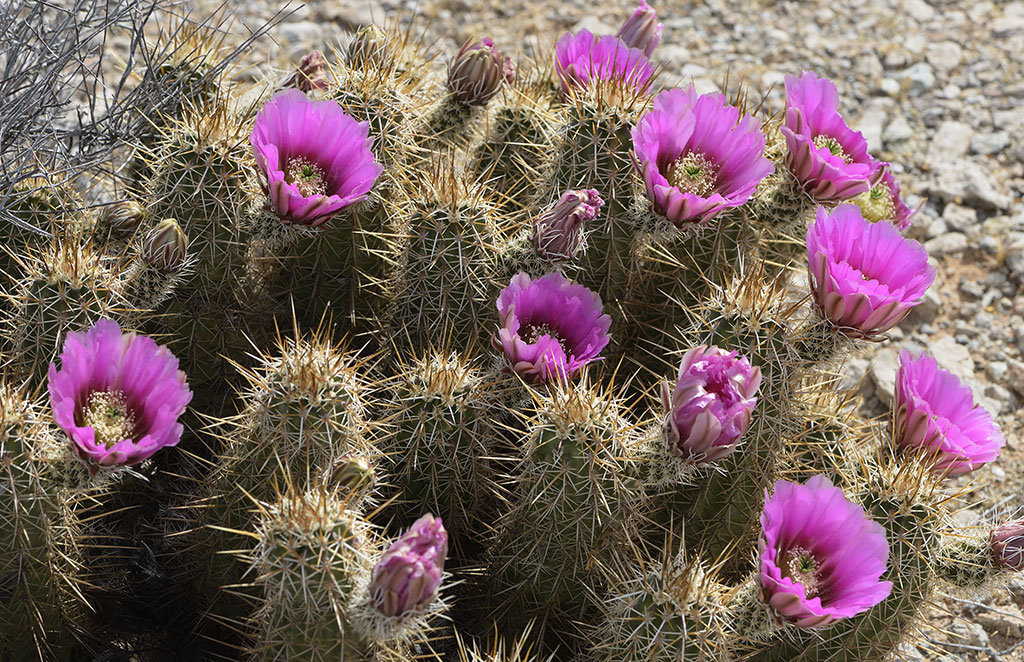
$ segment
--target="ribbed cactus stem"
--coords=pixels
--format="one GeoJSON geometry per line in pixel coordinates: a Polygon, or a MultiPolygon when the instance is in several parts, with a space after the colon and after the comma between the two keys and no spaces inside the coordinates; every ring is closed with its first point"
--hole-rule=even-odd
{"type": "Polygon", "coordinates": [[[139,322],[144,314],[155,309],[172,295],[187,273],[187,256],[188,239],[174,219],[164,219],[142,239],[138,254],[125,271],[121,285],[121,297],[129,308],[126,317],[139,322]]]}
{"type": "Polygon", "coordinates": [[[767,134],[766,156],[775,164],[775,171],[760,182],[749,206],[755,221],[760,228],[760,248],[768,266],[768,273],[778,273],[799,256],[805,246],[805,237],[808,224],[813,218],[816,205],[803,191],[785,164],[786,143],[777,127],[772,127],[767,134]]]}
{"type": "Polygon", "coordinates": [[[947,540],[940,550],[935,565],[935,571],[937,578],[960,589],[976,590],[982,588],[1003,571],[994,561],[989,535],[974,537],[960,537],[947,540]]]}
{"type": "Polygon", "coordinates": [[[843,360],[854,347],[854,341],[833,324],[823,317],[818,309],[814,308],[810,316],[802,326],[793,331],[793,348],[805,369],[817,366],[823,366],[843,360]]]}
{"type": "Polygon", "coordinates": [[[766,602],[762,599],[758,574],[755,570],[754,575],[742,583],[729,597],[726,607],[726,626],[733,635],[746,643],[764,641],[781,632],[785,626],[766,602]]]}

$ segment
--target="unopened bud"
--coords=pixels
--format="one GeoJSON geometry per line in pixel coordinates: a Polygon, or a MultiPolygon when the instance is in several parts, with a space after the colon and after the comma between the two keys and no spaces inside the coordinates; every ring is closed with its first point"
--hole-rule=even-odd
{"type": "Polygon", "coordinates": [[[299,66],[295,73],[289,78],[284,87],[298,89],[303,92],[307,93],[313,90],[327,88],[328,81],[323,56],[320,50],[313,50],[301,58],[299,66]]]}
{"type": "Polygon", "coordinates": [[[477,42],[466,42],[448,65],[448,88],[456,99],[465,105],[482,105],[499,92],[503,82],[512,83],[515,79],[515,67],[510,57],[503,56],[490,39],[485,38],[477,42]]]}
{"type": "Polygon", "coordinates": [[[359,456],[346,456],[336,461],[331,470],[329,481],[331,486],[343,492],[354,493],[365,492],[372,488],[375,481],[375,472],[366,459],[359,456]]]}
{"type": "Polygon", "coordinates": [[[437,595],[441,582],[447,550],[447,533],[440,518],[427,514],[416,521],[384,554],[373,570],[369,588],[370,599],[378,611],[385,616],[401,620],[423,613],[437,595]]]}
{"type": "Polygon", "coordinates": [[[646,56],[650,57],[660,40],[664,24],[658,22],[655,10],[647,4],[646,0],[642,0],[632,14],[625,22],[616,36],[628,46],[642,50],[646,56]]]}
{"type": "Polygon", "coordinates": [[[575,257],[582,247],[584,238],[583,224],[595,219],[604,203],[595,189],[567,191],[557,202],[545,209],[535,221],[533,241],[538,257],[553,262],[569,260],[575,257]]]}
{"type": "Polygon", "coordinates": [[[188,238],[174,219],[163,219],[145,238],[142,248],[142,256],[145,262],[164,273],[171,273],[180,269],[186,258],[188,238]]]}
{"type": "Polygon", "coordinates": [[[102,231],[118,235],[132,235],[147,217],[146,209],[138,202],[127,200],[104,206],[100,212],[97,221],[97,227],[102,231]]]}
{"type": "Polygon", "coordinates": [[[1001,524],[992,530],[990,537],[990,549],[993,561],[997,566],[1008,570],[1019,571],[1024,570],[1024,520],[1013,520],[1001,524]]]}
{"type": "Polygon", "coordinates": [[[388,50],[387,34],[376,26],[371,24],[360,29],[354,36],[349,44],[347,52],[347,61],[350,67],[380,66],[384,60],[388,50]]]}

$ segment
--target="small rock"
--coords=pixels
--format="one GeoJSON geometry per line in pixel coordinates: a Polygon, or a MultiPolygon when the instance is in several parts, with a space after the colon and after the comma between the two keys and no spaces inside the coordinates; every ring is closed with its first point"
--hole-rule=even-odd
{"type": "Polygon", "coordinates": [[[956,121],[944,121],[936,130],[931,140],[926,159],[930,167],[937,168],[951,160],[965,156],[968,152],[974,132],[970,125],[956,121]]]}
{"type": "Polygon", "coordinates": [[[926,59],[932,66],[944,75],[947,75],[959,66],[963,59],[962,48],[956,42],[950,41],[944,41],[932,44],[929,44],[926,49],[926,59]]]}
{"type": "Polygon", "coordinates": [[[909,16],[920,22],[926,22],[932,19],[935,14],[935,10],[927,3],[923,0],[904,0],[903,5],[904,9],[909,16]]]}
{"type": "Polygon", "coordinates": [[[911,325],[919,325],[930,324],[937,318],[939,313],[942,309],[942,302],[940,297],[935,288],[931,287],[926,292],[920,304],[912,308],[906,319],[911,325]]]}
{"type": "Polygon", "coordinates": [[[895,97],[899,95],[902,89],[900,83],[895,79],[886,76],[880,83],[880,90],[886,95],[890,97],[895,97]]]}
{"type": "Polygon", "coordinates": [[[890,347],[886,347],[879,350],[872,358],[870,364],[870,375],[876,389],[876,393],[883,404],[889,405],[893,402],[894,396],[896,374],[898,363],[896,350],[890,347]]]}
{"type": "Polygon", "coordinates": [[[983,627],[977,623],[973,622],[958,621],[950,626],[950,631],[953,636],[952,643],[964,643],[973,647],[984,648],[989,645],[989,636],[983,627]]]}
{"type": "Polygon", "coordinates": [[[906,118],[902,115],[897,115],[885,128],[882,135],[882,138],[885,144],[893,144],[903,142],[913,137],[914,133],[912,128],[906,118]]]}
{"type": "Polygon", "coordinates": [[[935,170],[935,178],[928,187],[928,191],[944,199],[985,209],[1003,211],[1009,208],[1012,201],[1008,196],[996,190],[992,175],[980,166],[965,159],[958,159],[938,164],[935,170]]]}
{"type": "Polygon", "coordinates": [[[924,247],[930,256],[940,256],[960,252],[966,249],[968,245],[968,240],[965,234],[958,232],[949,232],[940,236],[925,242],[924,247]]]}
{"type": "Polygon", "coordinates": [[[901,74],[902,79],[901,84],[906,87],[908,93],[912,96],[918,96],[932,88],[935,84],[935,75],[931,65],[925,62],[919,62],[904,70],[901,74]]]}
{"type": "MultiPolygon", "coordinates": [[[[692,51],[674,44],[667,44],[659,46],[655,52],[655,58],[664,63],[668,71],[679,71],[683,79],[683,83],[686,85],[695,74],[687,75],[681,71],[691,64],[689,63],[693,56],[692,51]]],[[[706,74],[707,69],[698,65],[693,65],[703,70],[700,75],[706,74]]]]}
{"type": "Polygon", "coordinates": [[[334,3],[323,3],[317,13],[317,19],[327,22],[333,22],[350,31],[354,32],[362,27],[374,24],[382,25],[388,14],[378,0],[349,0],[344,2],[334,3]]]}
{"type": "Polygon", "coordinates": [[[870,368],[870,363],[867,359],[859,358],[855,358],[848,361],[843,371],[844,377],[843,382],[844,388],[851,389],[856,387],[862,383],[870,368]]]}
{"type": "Polygon", "coordinates": [[[877,153],[882,149],[883,143],[882,139],[883,127],[886,123],[888,118],[888,110],[893,104],[892,100],[887,98],[876,98],[867,103],[859,121],[857,127],[867,140],[869,152],[877,153]]]}
{"type": "Polygon", "coordinates": [[[988,384],[984,389],[984,400],[978,403],[984,407],[994,416],[997,416],[1008,409],[1011,403],[1013,396],[1008,389],[999,384],[988,384]]]}
{"type": "Polygon", "coordinates": [[[571,32],[575,33],[585,29],[596,35],[614,35],[619,28],[610,26],[591,14],[586,15],[571,28],[571,32]]]}
{"type": "Polygon", "coordinates": [[[930,344],[928,351],[934,357],[941,368],[952,373],[964,382],[973,381],[974,377],[974,362],[969,350],[964,346],[957,343],[952,336],[945,335],[930,344]]]}
{"type": "Polygon", "coordinates": [[[1001,39],[1024,33],[1024,17],[1016,16],[1004,16],[991,21],[989,25],[994,37],[1001,39]]]}
{"type": "Polygon", "coordinates": [[[986,373],[993,382],[1003,382],[1006,378],[1009,370],[1008,365],[1005,361],[992,361],[985,366],[986,373]]]}
{"type": "Polygon", "coordinates": [[[978,217],[977,213],[974,209],[951,202],[944,207],[942,217],[946,222],[948,227],[958,230],[961,230],[977,223],[978,217]]]}
{"type": "Polygon", "coordinates": [[[970,151],[975,154],[990,155],[996,154],[1002,151],[1009,145],[1010,141],[1009,135],[1004,132],[997,132],[993,133],[980,133],[975,135],[971,140],[970,147],[970,151]]]}

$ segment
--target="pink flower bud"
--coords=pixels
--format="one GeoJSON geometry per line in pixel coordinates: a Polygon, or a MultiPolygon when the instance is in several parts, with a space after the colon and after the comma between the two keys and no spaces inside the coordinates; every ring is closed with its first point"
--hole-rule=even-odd
{"type": "Polygon", "coordinates": [[[186,258],[188,238],[174,219],[163,219],[145,238],[142,249],[142,256],[146,263],[165,273],[173,273],[180,269],[186,258]]]}
{"type": "Polygon", "coordinates": [[[658,22],[655,10],[647,4],[646,0],[641,0],[639,4],[623,25],[616,36],[628,46],[642,50],[645,56],[650,57],[660,40],[664,24],[658,22]]]}
{"type": "Polygon", "coordinates": [[[574,258],[583,244],[583,223],[595,219],[604,202],[594,189],[567,191],[557,202],[545,209],[535,221],[533,242],[538,255],[545,260],[555,262],[574,258]]]}
{"type": "Polygon", "coordinates": [[[448,88],[456,99],[465,105],[483,105],[499,91],[503,82],[512,83],[515,78],[515,67],[510,57],[503,56],[490,39],[485,38],[477,42],[466,42],[448,65],[448,88]]]}
{"type": "Polygon", "coordinates": [[[990,546],[993,562],[998,566],[1008,570],[1019,571],[1024,570],[1024,520],[1019,519],[1002,523],[991,531],[990,538],[990,546]]]}
{"type": "Polygon", "coordinates": [[[441,582],[447,550],[447,535],[441,519],[427,513],[416,521],[384,554],[373,570],[369,590],[371,601],[379,612],[385,616],[402,619],[421,614],[437,595],[441,582]]]}
{"type": "Polygon", "coordinates": [[[323,56],[320,50],[313,50],[303,57],[297,70],[288,80],[284,87],[289,88],[296,88],[303,92],[309,92],[313,90],[326,88],[328,83],[323,56]]]}

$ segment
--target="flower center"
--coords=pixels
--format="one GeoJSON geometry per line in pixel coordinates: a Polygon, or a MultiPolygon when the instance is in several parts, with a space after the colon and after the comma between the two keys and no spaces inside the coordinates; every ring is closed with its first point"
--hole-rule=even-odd
{"type": "Polygon", "coordinates": [[[326,185],[324,172],[319,166],[304,157],[295,157],[289,160],[285,175],[286,181],[296,186],[299,193],[304,197],[310,197],[316,195],[326,195],[326,185]]]}
{"type": "Polygon", "coordinates": [[[878,222],[893,219],[895,215],[895,203],[888,187],[883,181],[873,187],[867,192],[856,197],[853,201],[860,207],[863,217],[870,222],[878,222]]]}
{"type": "Polygon", "coordinates": [[[134,413],[128,408],[126,395],[120,389],[110,391],[97,391],[89,394],[84,413],[84,425],[94,428],[96,440],[109,449],[115,444],[132,437],[135,431],[135,420],[134,413]]]}
{"type": "Polygon", "coordinates": [[[820,149],[827,149],[832,155],[840,158],[845,163],[851,163],[852,159],[845,151],[843,147],[836,138],[822,134],[815,137],[813,141],[814,145],[820,149]]]}
{"type": "Polygon", "coordinates": [[[693,151],[684,155],[669,165],[667,175],[667,179],[670,185],[675,187],[684,193],[690,193],[702,197],[706,197],[714,191],[717,181],[717,165],[700,152],[693,151]]]}
{"type": "Polygon", "coordinates": [[[566,356],[571,356],[567,348],[565,341],[556,330],[552,329],[549,324],[545,323],[535,325],[533,324],[527,324],[523,325],[520,337],[526,342],[530,344],[536,343],[540,337],[546,335],[558,342],[566,356]]]}
{"type": "Polygon", "coordinates": [[[807,550],[801,547],[795,547],[784,552],[779,564],[783,576],[789,578],[804,588],[805,597],[809,599],[817,596],[820,588],[820,579],[818,575],[819,564],[815,557],[807,550]]]}

